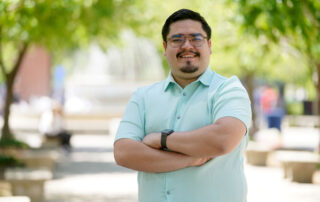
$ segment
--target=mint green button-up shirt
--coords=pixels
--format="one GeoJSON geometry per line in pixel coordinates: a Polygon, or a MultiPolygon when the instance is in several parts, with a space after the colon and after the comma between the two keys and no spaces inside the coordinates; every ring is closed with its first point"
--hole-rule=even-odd
{"type": "MultiPolygon", "coordinates": [[[[159,132],[164,129],[172,129],[176,131],[187,131],[197,129],[213,123],[220,118],[228,116],[235,117],[242,121],[247,126],[247,132],[251,122],[251,110],[249,97],[245,89],[237,77],[225,78],[212,71],[208,68],[197,80],[182,88],[176,83],[170,73],[167,79],[149,86],[140,88],[132,95],[117,132],[115,140],[116,141],[122,138],[129,138],[140,142],[148,133],[159,132]]],[[[189,167],[171,172],[159,173],[138,172],[139,202],[246,202],[247,187],[243,169],[244,152],[248,139],[248,133],[242,139],[238,146],[230,153],[215,158],[203,165],[198,167],[189,167]]]]}

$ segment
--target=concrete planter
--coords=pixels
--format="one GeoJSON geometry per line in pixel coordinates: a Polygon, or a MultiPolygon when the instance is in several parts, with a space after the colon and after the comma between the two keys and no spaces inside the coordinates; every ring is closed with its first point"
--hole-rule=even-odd
{"type": "Polygon", "coordinates": [[[0,183],[0,199],[6,196],[11,196],[12,194],[11,187],[10,183],[2,181],[0,183]]]}
{"type": "Polygon", "coordinates": [[[15,158],[17,158],[21,157],[22,154],[25,149],[17,148],[7,147],[9,148],[0,148],[0,152],[2,155],[11,156],[15,158]]]}
{"type": "Polygon", "coordinates": [[[46,168],[51,170],[52,171],[54,170],[56,163],[57,158],[58,160],[58,154],[56,151],[52,150],[28,150],[24,152],[23,153],[20,158],[21,161],[24,162],[25,166],[29,168],[46,168]]]}
{"type": "Polygon", "coordinates": [[[43,202],[44,200],[44,183],[48,180],[52,179],[52,172],[47,169],[28,169],[17,168],[13,169],[7,169],[5,173],[5,180],[10,183],[12,187],[12,191],[13,195],[27,196],[30,197],[31,201],[34,202],[43,202]]]}
{"type": "Polygon", "coordinates": [[[30,202],[30,198],[25,196],[10,196],[6,197],[0,197],[0,202],[30,202]]]}

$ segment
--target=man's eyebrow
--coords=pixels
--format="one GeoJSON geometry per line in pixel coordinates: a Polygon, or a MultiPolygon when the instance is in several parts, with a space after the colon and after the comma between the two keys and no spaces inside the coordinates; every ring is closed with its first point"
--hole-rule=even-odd
{"type": "Polygon", "coordinates": [[[190,35],[195,37],[198,36],[204,36],[200,33],[191,33],[190,35]]]}
{"type": "Polygon", "coordinates": [[[198,36],[202,36],[202,34],[200,33],[196,33],[186,34],[178,33],[180,34],[175,34],[170,37],[171,38],[176,38],[181,37],[187,35],[195,37],[198,36]]]}
{"type": "Polygon", "coordinates": [[[170,37],[171,38],[176,38],[181,37],[185,34],[175,34],[170,37]]]}

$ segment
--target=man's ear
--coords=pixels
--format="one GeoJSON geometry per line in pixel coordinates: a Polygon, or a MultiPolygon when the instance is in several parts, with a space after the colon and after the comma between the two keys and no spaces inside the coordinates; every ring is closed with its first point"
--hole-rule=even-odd
{"type": "Polygon", "coordinates": [[[167,45],[165,41],[163,41],[164,52],[164,56],[166,56],[166,53],[167,45]]]}
{"type": "Polygon", "coordinates": [[[210,50],[210,54],[212,54],[212,46],[211,39],[208,40],[208,45],[210,50]]]}

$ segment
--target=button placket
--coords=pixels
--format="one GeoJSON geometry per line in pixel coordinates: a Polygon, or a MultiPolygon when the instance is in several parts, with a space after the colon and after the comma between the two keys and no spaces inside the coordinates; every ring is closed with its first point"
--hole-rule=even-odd
{"type": "Polygon", "coordinates": [[[179,120],[181,119],[181,112],[183,111],[183,107],[185,103],[185,99],[186,93],[184,92],[182,92],[179,103],[179,107],[177,111],[177,114],[176,119],[179,120]]]}
{"type": "Polygon", "coordinates": [[[172,117],[175,119],[174,124],[174,128],[179,128],[180,123],[182,118],[185,107],[186,101],[186,96],[184,96],[184,94],[187,95],[182,89],[179,93],[179,100],[177,104],[175,115],[175,117],[172,117]]]}

